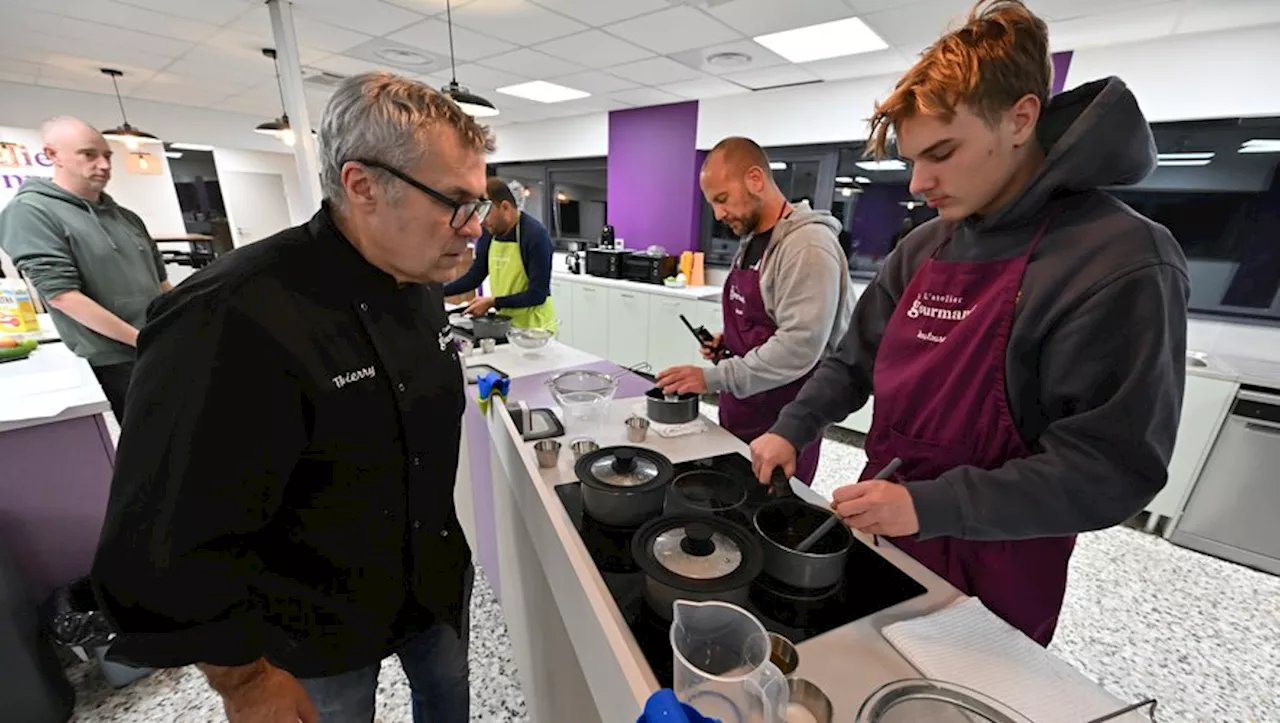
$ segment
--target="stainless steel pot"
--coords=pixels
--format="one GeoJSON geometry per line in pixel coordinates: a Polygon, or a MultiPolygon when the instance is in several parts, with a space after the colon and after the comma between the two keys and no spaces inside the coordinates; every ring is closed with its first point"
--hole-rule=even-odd
{"type": "Polygon", "coordinates": [[[699,417],[699,395],[692,393],[667,396],[658,386],[646,392],[647,416],[654,422],[662,424],[680,424],[690,422],[699,417]]]}
{"type": "Polygon", "coordinates": [[[642,526],[632,538],[632,556],[645,574],[644,598],[650,609],[664,620],[672,620],[675,600],[722,601],[743,606],[747,604],[751,582],[758,576],[762,568],[762,551],[758,542],[745,528],[720,518],[682,515],[659,517],[642,526]]]}
{"type": "Polygon", "coordinates": [[[661,514],[665,493],[674,473],[672,464],[665,456],[651,449],[626,446],[601,448],[583,455],[575,462],[575,472],[582,485],[582,499],[585,512],[593,519],[604,524],[619,527],[636,527],[661,514]]]}
{"type": "Polygon", "coordinates": [[[487,314],[471,318],[472,328],[475,340],[480,341],[486,339],[504,339],[511,328],[511,318],[497,314],[487,314]]]}
{"type": "Polygon", "coordinates": [[[764,572],[779,582],[801,589],[814,589],[834,586],[842,580],[848,554],[854,540],[847,526],[840,524],[833,527],[805,553],[792,549],[828,518],[831,513],[794,497],[771,500],[758,508],[753,519],[754,528],[761,538],[764,551],[764,572]]]}

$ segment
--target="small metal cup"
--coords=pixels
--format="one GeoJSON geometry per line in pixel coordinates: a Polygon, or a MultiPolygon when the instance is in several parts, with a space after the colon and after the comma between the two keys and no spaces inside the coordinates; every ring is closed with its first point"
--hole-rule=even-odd
{"type": "Polygon", "coordinates": [[[833,706],[829,698],[823,691],[810,681],[800,678],[788,678],[789,690],[789,706],[797,706],[807,711],[817,723],[831,723],[833,718],[833,706]]]}
{"type": "Polygon", "coordinates": [[[539,467],[544,468],[552,468],[558,466],[558,457],[560,453],[562,445],[558,440],[551,439],[537,441],[534,446],[539,467]]]}
{"type": "Polygon", "coordinates": [[[483,353],[488,354],[494,352],[496,345],[496,340],[492,338],[485,338],[480,340],[480,345],[483,353]]]}
{"type": "Polygon", "coordinates": [[[474,343],[468,339],[458,339],[457,344],[460,353],[465,357],[470,357],[474,355],[474,343]]]}
{"type": "Polygon", "coordinates": [[[643,417],[635,416],[626,419],[627,437],[630,442],[637,443],[645,441],[650,424],[649,420],[643,417]]]}
{"type": "Polygon", "coordinates": [[[787,638],[777,633],[769,632],[768,636],[771,646],[770,661],[781,671],[784,676],[789,676],[797,669],[799,660],[798,652],[794,644],[787,638]]]}
{"type": "Polygon", "coordinates": [[[571,447],[575,460],[586,454],[593,452],[599,449],[599,445],[592,439],[583,438],[575,440],[571,443],[571,447]]]}

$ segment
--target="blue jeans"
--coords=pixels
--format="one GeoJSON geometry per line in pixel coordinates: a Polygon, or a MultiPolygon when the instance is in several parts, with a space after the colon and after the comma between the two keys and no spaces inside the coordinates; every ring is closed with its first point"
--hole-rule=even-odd
{"type": "MultiPolygon", "coordinates": [[[[463,614],[461,635],[446,624],[438,622],[425,632],[408,640],[397,652],[411,688],[413,723],[467,723],[470,719],[469,673],[468,668],[469,614],[463,614]]],[[[375,715],[375,697],[380,664],[373,665],[346,673],[323,678],[301,679],[301,683],[318,709],[320,723],[372,723],[375,715]]],[[[468,610],[471,584],[467,583],[464,610],[468,610]]],[[[468,570],[468,581],[473,574],[468,570]]]]}

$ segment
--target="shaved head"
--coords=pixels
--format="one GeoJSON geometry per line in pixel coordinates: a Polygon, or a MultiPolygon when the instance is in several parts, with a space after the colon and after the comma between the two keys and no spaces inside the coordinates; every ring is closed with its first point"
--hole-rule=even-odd
{"type": "Polygon", "coordinates": [[[756,142],[743,137],[729,137],[717,143],[707,155],[700,173],[700,187],[717,220],[728,226],[738,237],[770,229],[787,201],[773,179],[767,154],[756,142]]]}
{"type": "Polygon", "coordinates": [[[111,149],[102,134],[92,126],[78,118],[64,116],[51,119],[42,125],[41,132],[44,153],[54,162],[54,182],[63,189],[93,202],[97,202],[111,175],[111,149]]]}

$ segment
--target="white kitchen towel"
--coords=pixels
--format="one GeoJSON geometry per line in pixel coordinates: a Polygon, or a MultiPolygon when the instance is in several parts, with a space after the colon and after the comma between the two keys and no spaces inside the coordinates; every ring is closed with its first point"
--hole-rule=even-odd
{"type": "MultiPolygon", "coordinates": [[[[1066,662],[1053,655],[991,612],[976,598],[965,598],[932,614],[885,626],[882,635],[927,678],[961,685],[980,692],[1014,709],[1035,723],[1084,723],[1122,709],[1129,704],[1112,695],[1066,662]]],[[[1149,722],[1150,718],[1143,712],[1134,712],[1113,720],[1119,723],[1149,722]]]]}

